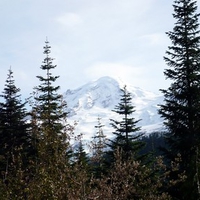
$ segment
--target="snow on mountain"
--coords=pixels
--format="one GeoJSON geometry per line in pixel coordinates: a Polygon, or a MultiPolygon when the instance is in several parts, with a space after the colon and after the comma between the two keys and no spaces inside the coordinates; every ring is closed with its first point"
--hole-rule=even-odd
{"type": "Polygon", "coordinates": [[[142,131],[148,133],[161,129],[162,125],[162,121],[158,113],[158,104],[162,103],[163,97],[148,91],[145,91],[137,87],[134,87],[124,83],[120,80],[115,79],[110,77],[103,77],[97,80],[92,81],[74,90],[67,90],[63,97],[67,103],[69,112],[68,119],[70,123],[77,122],[76,131],[77,134],[83,133],[83,140],[90,140],[93,135],[95,134],[96,130],[94,126],[97,125],[97,118],[100,117],[101,119],[101,123],[104,125],[103,130],[108,138],[112,137],[112,128],[110,125],[110,119],[120,119],[118,115],[112,111],[119,102],[121,93],[120,89],[127,85],[127,90],[131,93],[132,97],[133,104],[136,110],[133,116],[136,120],[141,118],[141,121],[137,125],[142,127],[142,131]]]}

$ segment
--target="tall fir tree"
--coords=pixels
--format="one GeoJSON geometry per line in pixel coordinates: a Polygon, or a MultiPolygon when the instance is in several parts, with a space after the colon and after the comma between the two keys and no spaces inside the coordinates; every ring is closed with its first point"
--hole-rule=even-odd
{"type": "Polygon", "coordinates": [[[32,130],[35,138],[35,143],[37,151],[35,162],[36,175],[35,176],[35,181],[30,189],[31,193],[35,195],[39,198],[50,199],[55,199],[66,195],[66,190],[64,190],[62,185],[66,184],[67,169],[68,165],[68,161],[66,153],[69,146],[69,134],[72,130],[66,120],[67,115],[66,108],[66,104],[63,100],[62,95],[58,94],[59,86],[54,86],[54,82],[60,77],[58,76],[52,76],[52,70],[57,66],[52,64],[53,60],[50,56],[50,49],[49,42],[45,41],[44,52],[45,57],[42,66],[41,64],[41,69],[46,72],[46,76],[37,76],[41,84],[35,88],[35,93],[33,106],[32,111],[32,122],[33,126],[32,130]]]}
{"type": "Polygon", "coordinates": [[[138,139],[140,138],[141,134],[139,133],[140,129],[141,128],[137,126],[137,123],[141,120],[134,120],[136,119],[132,116],[134,112],[135,112],[134,107],[132,104],[132,98],[126,87],[125,85],[124,88],[120,90],[122,92],[120,101],[118,105],[116,105],[114,110],[113,111],[123,117],[122,118],[121,120],[117,120],[111,119],[111,125],[114,129],[113,135],[114,133],[115,137],[114,139],[110,141],[109,147],[110,147],[112,152],[113,152],[119,148],[122,152],[124,155],[125,160],[134,154],[136,155],[139,150],[143,145],[142,144],[138,139]]]}
{"type": "MultiPolygon", "coordinates": [[[[200,143],[200,50],[199,46],[200,42],[199,27],[197,9],[197,1],[193,0],[174,0],[174,12],[173,16],[176,21],[173,31],[166,32],[171,41],[172,45],[168,47],[164,59],[169,68],[165,70],[164,75],[165,73],[166,78],[171,80],[171,84],[169,88],[165,90],[161,90],[164,95],[164,103],[160,108],[159,112],[164,119],[164,123],[167,129],[166,140],[170,148],[167,152],[168,158],[172,160],[179,154],[181,154],[182,160],[179,173],[185,171],[187,178],[186,182],[179,185],[179,187],[172,188],[172,194],[178,199],[200,199],[199,185],[198,162],[198,150],[200,143]]],[[[178,177],[178,174],[173,174],[173,178],[178,177]]]]}
{"type": "Polygon", "coordinates": [[[52,64],[53,59],[50,56],[50,48],[49,43],[47,40],[45,43],[44,49],[44,53],[45,57],[41,69],[45,71],[46,72],[46,76],[45,77],[41,76],[37,76],[37,77],[41,83],[38,87],[35,87],[35,94],[38,94],[34,97],[36,102],[34,107],[33,108],[33,112],[38,120],[39,122],[38,126],[40,131],[44,132],[40,135],[42,139],[47,139],[46,144],[49,144],[51,147],[51,143],[52,143],[58,139],[61,139],[62,134],[64,131],[66,127],[64,123],[66,119],[67,115],[66,108],[66,102],[63,101],[62,95],[58,94],[58,90],[60,89],[60,86],[55,86],[53,85],[55,81],[60,77],[58,76],[53,76],[51,72],[51,71],[57,66],[52,64]]]}
{"type": "Polygon", "coordinates": [[[31,139],[29,130],[30,128],[26,116],[27,118],[26,102],[23,103],[21,99],[20,89],[15,86],[15,83],[12,70],[9,69],[8,75],[3,93],[0,96],[2,98],[2,102],[0,104],[0,163],[1,177],[8,183],[9,182],[8,177],[12,177],[16,175],[12,170],[17,168],[15,162],[17,159],[19,153],[21,156],[19,163],[16,164],[19,165],[24,169],[27,167],[29,157],[32,153],[31,139]]]}

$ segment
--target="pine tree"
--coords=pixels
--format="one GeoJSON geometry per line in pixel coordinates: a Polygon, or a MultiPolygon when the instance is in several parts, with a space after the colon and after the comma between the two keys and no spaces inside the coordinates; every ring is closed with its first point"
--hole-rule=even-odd
{"type": "Polygon", "coordinates": [[[97,130],[94,136],[93,135],[93,140],[91,141],[92,151],[92,156],[91,160],[92,162],[92,166],[94,169],[94,173],[96,177],[100,178],[104,171],[104,162],[106,147],[106,136],[103,131],[103,129],[104,125],[101,123],[101,119],[102,118],[98,117],[98,123],[95,127],[97,130]]]}
{"type": "MultiPolygon", "coordinates": [[[[40,129],[43,133],[40,135],[42,140],[43,139],[44,139],[47,146],[49,145],[50,151],[51,147],[50,147],[56,140],[62,141],[62,139],[66,139],[67,138],[62,138],[64,132],[66,127],[64,123],[66,119],[67,115],[66,108],[66,103],[62,100],[62,95],[58,94],[58,90],[60,89],[60,86],[54,86],[53,83],[60,77],[58,76],[53,76],[51,72],[51,70],[55,68],[57,66],[52,64],[53,59],[50,56],[50,49],[49,42],[47,41],[45,42],[44,51],[44,55],[46,56],[41,67],[42,70],[46,71],[46,77],[41,76],[37,76],[41,83],[38,87],[35,88],[37,95],[35,98],[36,103],[36,107],[33,107],[33,111],[34,111],[36,115],[35,117],[39,120],[39,124],[38,125],[40,129]]],[[[52,150],[53,151],[56,149],[52,150]]]]}
{"type": "Polygon", "coordinates": [[[198,169],[196,164],[197,158],[197,152],[200,140],[200,64],[200,52],[199,43],[200,45],[199,25],[198,20],[199,14],[196,13],[197,9],[197,2],[193,0],[175,0],[173,5],[174,9],[173,17],[177,20],[176,21],[173,31],[166,32],[168,36],[171,40],[172,44],[168,49],[164,58],[165,62],[170,68],[166,69],[164,73],[167,79],[171,79],[171,84],[169,88],[165,90],[161,90],[164,95],[164,103],[160,108],[159,112],[164,119],[164,123],[167,129],[166,138],[167,136],[167,143],[171,149],[167,153],[171,161],[179,154],[181,154],[182,162],[180,166],[180,172],[186,171],[187,179],[186,183],[174,188],[174,195],[179,199],[200,199],[200,194],[197,189],[198,187],[198,181],[199,174],[197,174],[198,169]]]}
{"type": "Polygon", "coordinates": [[[18,166],[20,166],[20,170],[24,170],[28,167],[28,162],[32,153],[33,149],[31,145],[31,139],[29,130],[30,128],[28,123],[26,119],[27,115],[27,111],[25,107],[26,103],[21,101],[20,89],[15,86],[15,83],[12,70],[10,68],[9,71],[4,90],[0,96],[2,97],[2,101],[0,104],[0,162],[1,178],[6,184],[10,190],[10,193],[12,193],[13,185],[13,180],[11,181],[14,177],[18,180],[17,174],[17,170],[19,170],[18,166]],[[18,158],[20,154],[20,160],[18,158]]]}
{"type": "Polygon", "coordinates": [[[77,142],[77,146],[74,151],[75,151],[74,154],[74,162],[79,165],[80,168],[88,168],[89,159],[87,154],[84,148],[84,145],[82,139],[82,134],[78,135],[76,138],[77,142]]]}
{"type": "Polygon", "coordinates": [[[63,188],[66,183],[67,169],[69,164],[68,159],[66,153],[69,146],[69,135],[73,128],[66,122],[67,111],[66,113],[66,104],[63,100],[62,95],[58,94],[59,86],[54,86],[54,82],[60,77],[58,76],[53,76],[51,72],[56,66],[52,64],[53,59],[50,56],[50,49],[49,42],[46,40],[44,48],[44,53],[45,57],[41,69],[46,72],[46,76],[37,76],[41,83],[38,87],[35,88],[35,93],[33,106],[32,111],[32,125],[34,125],[32,129],[35,138],[35,143],[37,150],[36,158],[34,162],[36,171],[35,179],[32,183],[32,187],[30,189],[32,195],[35,195],[35,198],[53,199],[60,198],[63,196],[65,197],[67,188],[63,188]]]}
{"type": "Polygon", "coordinates": [[[115,136],[114,140],[110,140],[110,142],[109,146],[113,152],[119,148],[124,154],[125,159],[129,158],[129,157],[137,154],[138,150],[142,147],[142,143],[137,140],[140,138],[141,134],[137,133],[140,131],[140,127],[137,126],[137,123],[141,120],[134,120],[136,119],[131,116],[135,112],[134,107],[132,104],[132,99],[131,95],[127,90],[126,86],[120,91],[122,92],[120,101],[113,111],[123,117],[122,118],[121,120],[117,120],[111,119],[111,125],[114,129],[113,133],[115,136]]]}

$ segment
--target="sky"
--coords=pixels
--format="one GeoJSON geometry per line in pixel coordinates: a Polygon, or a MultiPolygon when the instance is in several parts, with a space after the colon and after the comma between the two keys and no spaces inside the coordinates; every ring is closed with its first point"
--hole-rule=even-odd
{"type": "MultiPolygon", "coordinates": [[[[45,74],[40,68],[44,58],[43,47],[47,38],[51,46],[51,52],[50,56],[54,58],[53,63],[58,66],[51,73],[60,76],[56,84],[61,86],[61,94],[68,89],[74,89],[88,82],[99,78],[103,76],[108,76],[120,78],[123,82],[157,93],[161,89],[169,87],[169,81],[165,80],[163,73],[166,66],[163,57],[167,48],[171,43],[165,32],[173,30],[175,20],[172,15],[173,11],[173,0],[16,0],[0,0],[0,90],[3,91],[8,72],[10,66],[14,74],[15,85],[20,88],[22,96],[27,97],[32,92],[34,87],[40,85],[36,76],[45,74]]],[[[200,0],[198,4],[200,9],[200,0]]]]}

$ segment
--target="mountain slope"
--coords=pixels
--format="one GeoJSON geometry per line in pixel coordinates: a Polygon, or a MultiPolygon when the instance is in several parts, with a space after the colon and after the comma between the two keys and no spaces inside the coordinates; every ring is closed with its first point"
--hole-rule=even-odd
{"type": "MultiPolygon", "coordinates": [[[[85,139],[89,139],[93,136],[96,131],[94,127],[97,123],[98,115],[101,119],[101,123],[105,125],[104,132],[108,137],[112,137],[112,130],[109,119],[116,119],[120,117],[112,111],[119,102],[120,98],[120,88],[124,87],[125,84],[122,81],[114,79],[110,77],[103,77],[95,81],[92,81],[80,87],[75,90],[67,90],[63,97],[67,101],[69,114],[68,116],[70,122],[75,121],[78,123],[76,130],[77,133],[82,133],[85,139]]],[[[158,104],[162,103],[163,99],[162,95],[157,95],[151,92],[145,91],[137,87],[134,87],[126,84],[127,86],[127,90],[131,93],[136,112],[134,114],[135,119],[142,119],[137,125],[142,127],[142,131],[144,131],[148,133],[160,129],[162,126],[162,121],[159,116],[157,112],[158,104]]]]}

